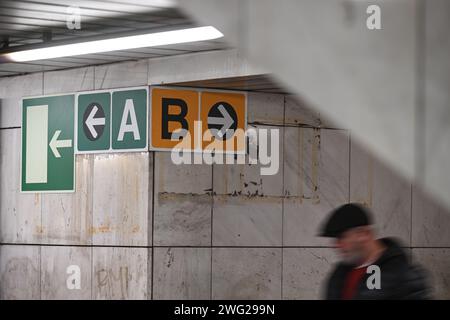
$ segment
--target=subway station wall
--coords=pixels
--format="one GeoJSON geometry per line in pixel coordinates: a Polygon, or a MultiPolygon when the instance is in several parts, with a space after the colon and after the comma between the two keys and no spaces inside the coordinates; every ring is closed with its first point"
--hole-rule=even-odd
{"type": "Polygon", "coordinates": [[[150,152],[76,156],[76,194],[21,194],[19,190],[20,168],[20,99],[24,96],[153,84],[154,75],[148,60],[28,75],[0,80],[0,299],[316,299],[321,297],[323,281],[337,258],[328,240],[316,237],[319,224],[332,208],[349,201],[359,201],[374,210],[379,236],[398,236],[413,258],[428,269],[432,276],[435,298],[450,298],[450,213],[432,201],[417,188],[397,175],[358,145],[348,130],[336,128],[311,109],[289,95],[256,93],[248,93],[248,124],[257,128],[275,128],[280,130],[280,170],[275,176],[260,176],[259,165],[173,165],[168,152],[150,152]],[[81,272],[81,289],[69,290],[66,285],[68,265],[79,265],[81,272]]]}

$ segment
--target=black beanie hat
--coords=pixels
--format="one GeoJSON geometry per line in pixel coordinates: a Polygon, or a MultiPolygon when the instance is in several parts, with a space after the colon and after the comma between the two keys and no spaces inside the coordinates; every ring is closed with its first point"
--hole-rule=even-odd
{"type": "Polygon", "coordinates": [[[328,218],[322,226],[320,232],[320,236],[325,237],[337,237],[344,232],[350,229],[355,227],[368,225],[372,224],[371,214],[368,209],[359,204],[355,203],[351,203],[340,206],[336,209],[332,211],[328,218]]]}

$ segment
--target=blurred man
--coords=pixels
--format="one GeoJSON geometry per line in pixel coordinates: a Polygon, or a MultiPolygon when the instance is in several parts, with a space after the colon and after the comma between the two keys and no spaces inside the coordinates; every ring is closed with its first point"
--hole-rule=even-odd
{"type": "Polygon", "coordinates": [[[424,271],[417,266],[410,264],[404,251],[396,241],[390,238],[376,239],[369,211],[360,205],[351,203],[342,206],[333,211],[322,227],[320,236],[335,238],[335,245],[342,259],[328,279],[326,290],[326,299],[427,299],[429,292],[424,271]]]}

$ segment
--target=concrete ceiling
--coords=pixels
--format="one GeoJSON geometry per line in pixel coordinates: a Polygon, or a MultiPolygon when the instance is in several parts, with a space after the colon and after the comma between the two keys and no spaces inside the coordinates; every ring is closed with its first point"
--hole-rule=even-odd
{"type": "MultiPolygon", "coordinates": [[[[49,0],[33,1],[28,0],[12,1],[0,0],[0,53],[10,50],[16,50],[20,47],[27,48],[42,45],[45,41],[50,45],[63,42],[77,42],[98,37],[112,37],[124,34],[135,34],[199,26],[177,9],[174,2],[170,0],[155,0],[149,1],[139,0],[121,1],[107,0],[99,1],[65,0],[53,1],[49,0]],[[68,15],[66,9],[72,6],[79,7],[81,15],[81,30],[70,30],[66,25],[68,15]]],[[[219,40],[128,50],[36,61],[24,63],[6,63],[0,64],[0,76],[11,76],[28,73],[110,63],[115,62],[168,56],[228,48],[223,39],[219,40]]]]}
{"type": "Polygon", "coordinates": [[[246,76],[223,78],[214,79],[197,81],[192,81],[175,83],[171,83],[170,85],[177,86],[196,87],[216,89],[239,90],[243,90],[247,91],[271,93],[282,94],[289,94],[286,89],[277,82],[269,75],[254,75],[252,76],[246,76]]]}

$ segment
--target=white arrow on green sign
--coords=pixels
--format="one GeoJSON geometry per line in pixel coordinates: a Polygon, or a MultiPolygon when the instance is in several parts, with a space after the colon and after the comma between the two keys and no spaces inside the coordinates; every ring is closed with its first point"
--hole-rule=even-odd
{"type": "Polygon", "coordinates": [[[22,102],[22,137],[21,192],[69,192],[74,191],[74,175],[75,171],[74,160],[74,95],[53,96],[30,98],[24,98],[22,102]]]}
{"type": "Polygon", "coordinates": [[[58,153],[58,148],[63,148],[72,147],[72,140],[66,139],[68,140],[58,140],[59,135],[60,137],[61,131],[62,130],[56,130],[49,144],[54,156],[57,158],[61,158],[61,156],[59,152],[58,153]]]}

